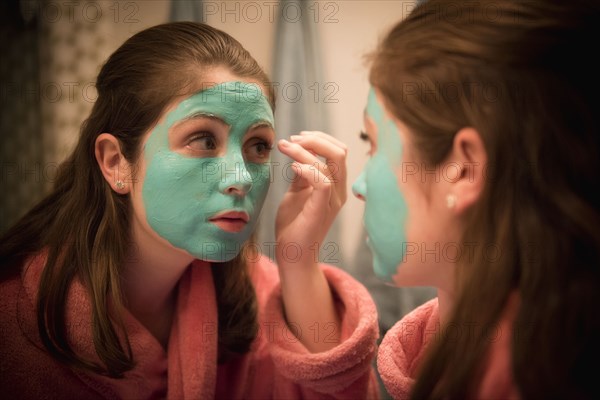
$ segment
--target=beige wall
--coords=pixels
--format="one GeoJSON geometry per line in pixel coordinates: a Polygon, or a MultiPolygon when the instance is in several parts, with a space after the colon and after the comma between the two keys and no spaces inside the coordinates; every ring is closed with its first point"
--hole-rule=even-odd
{"type": "MultiPolygon", "coordinates": [[[[358,134],[362,127],[362,115],[368,90],[367,70],[362,57],[374,48],[377,42],[386,31],[413,7],[415,1],[377,1],[361,0],[339,1],[309,1],[310,17],[317,21],[321,40],[324,69],[324,84],[332,82],[338,90],[332,97],[338,103],[322,103],[329,111],[331,133],[349,145],[349,185],[357,177],[366,160],[367,145],[359,141],[358,134]]],[[[208,23],[229,33],[243,44],[267,71],[271,73],[272,67],[276,14],[285,11],[272,1],[205,1],[206,19],[208,23]]],[[[98,2],[103,15],[100,20],[101,28],[106,37],[101,53],[105,58],[130,35],[144,28],[167,21],[170,1],[155,0],[141,1],[103,1],[98,2]]],[[[350,259],[359,240],[363,205],[351,195],[340,216],[342,237],[341,249],[345,259],[350,259]]],[[[45,111],[52,114],[63,112],[53,104],[45,111]]],[[[295,19],[295,8],[285,10],[289,19],[295,19]]],[[[83,6],[72,9],[77,17],[84,12],[83,6]]],[[[95,9],[90,8],[85,11],[93,18],[95,9]]],[[[96,69],[90,72],[90,80],[97,73],[96,69]]],[[[282,137],[294,132],[278,132],[282,137]]],[[[68,143],[66,147],[70,147],[70,139],[63,139],[68,143]]],[[[66,22],[66,13],[60,22],[66,22]]],[[[67,132],[71,139],[75,136],[67,132]]]]}

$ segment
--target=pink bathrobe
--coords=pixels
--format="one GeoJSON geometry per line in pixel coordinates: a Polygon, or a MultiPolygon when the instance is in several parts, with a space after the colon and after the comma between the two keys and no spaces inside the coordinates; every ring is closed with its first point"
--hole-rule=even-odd
{"type": "MultiPolygon", "coordinates": [[[[380,345],[377,358],[377,364],[380,375],[390,395],[395,399],[408,399],[428,346],[431,342],[441,334],[439,318],[438,302],[437,297],[415,309],[392,327],[386,334],[380,345]]],[[[510,363],[510,353],[511,329],[518,302],[517,297],[513,296],[508,304],[503,317],[498,327],[490,337],[490,346],[484,363],[483,374],[477,393],[476,400],[518,400],[520,396],[512,378],[510,363]]],[[[458,330],[448,332],[454,334],[460,334],[458,330]]]]}
{"type": "MultiPolygon", "coordinates": [[[[179,284],[176,315],[174,319],[167,353],[149,332],[130,314],[126,312],[125,321],[136,364],[134,369],[126,373],[122,380],[67,368],[50,357],[43,347],[38,336],[34,308],[38,284],[45,259],[38,255],[20,275],[0,283],[0,397],[8,399],[24,398],[39,399],[159,399],[284,399],[317,398],[361,399],[378,397],[377,385],[371,365],[375,353],[378,334],[376,309],[366,289],[341,270],[330,266],[322,266],[336,299],[342,322],[341,335],[342,343],[327,352],[310,354],[288,327],[284,319],[277,268],[265,256],[252,265],[252,277],[258,295],[260,332],[249,353],[225,364],[217,365],[217,310],[211,270],[207,262],[197,261],[186,271],[179,284]]],[[[68,338],[77,353],[96,360],[90,329],[90,305],[88,295],[79,281],[74,281],[68,295],[67,310],[68,338]]],[[[311,332],[297,332],[303,335],[315,335],[311,332]]]]}

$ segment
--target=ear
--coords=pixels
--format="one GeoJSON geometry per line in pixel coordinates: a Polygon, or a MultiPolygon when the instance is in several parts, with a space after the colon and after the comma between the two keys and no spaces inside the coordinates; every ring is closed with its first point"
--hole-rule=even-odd
{"type": "Polygon", "coordinates": [[[113,190],[117,193],[122,194],[127,194],[130,190],[130,185],[131,167],[121,152],[120,145],[118,139],[109,133],[102,133],[97,138],[95,142],[95,156],[101,171],[104,177],[113,190]]]}
{"type": "Polygon", "coordinates": [[[470,127],[466,127],[457,132],[454,138],[450,159],[458,168],[459,173],[450,186],[450,191],[447,206],[455,213],[459,215],[463,213],[471,207],[479,198],[485,185],[487,160],[487,153],[482,139],[476,130],[470,127]]]}

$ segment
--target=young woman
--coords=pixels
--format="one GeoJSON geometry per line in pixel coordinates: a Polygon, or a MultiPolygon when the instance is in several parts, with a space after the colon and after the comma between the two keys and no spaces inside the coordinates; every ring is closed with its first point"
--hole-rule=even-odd
{"type": "Polygon", "coordinates": [[[260,254],[252,236],[272,176],[268,158],[275,139],[273,115],[274,96],[265,73],[239,43],[225,33],[202,24],[174,23],[152,27],[131,37],[107,60],[97,79],[98,97],[72,156],[61,166],[54,190],[0,239],[2,281],[0,285],[1,351],[0,392],[7,398],[234,398],[375,397],[377,388],[370,366],[378,333],[375,308],[365,289],[340,270],[316,264],[313,249],[322,240],[345,199],[345,146],[321,132],[303,132],[298,140],[279,142],[279,149],[293,159],[296,176],[279,210],[277,221],[277,267],[260,254]],[[317,155],[339,165],[334,176],[317,155]]]}
{"type": "Polygon", "coordinates": [[[389,391],[395,398],[443,399],[587,399],[600,398],[600,390],[592,367],[600,355],[600,320],[596,306],[600,301],[600,151],[598,57],[590,55],[599,33],[600,8],[587,2],[500,1],[454,2],[427,0],[390,31],[373,56],[370,77],[372,86],[365,114],[365,137],[371,144],[371,157],[354,188],[356,195],[366,201],[365,221],[376,272],[398,285],[436,286],[440,295],[408,315],[386,334],[378,354],[378,368],[389,391]]]}

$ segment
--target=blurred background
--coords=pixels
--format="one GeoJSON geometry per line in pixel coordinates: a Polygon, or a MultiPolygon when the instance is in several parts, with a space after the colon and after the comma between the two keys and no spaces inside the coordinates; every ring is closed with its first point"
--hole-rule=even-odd
{"type": "MultiPolygon", "coordinates": [[[[332,1],[195,1],[160,0],[134,1],[97,0],[79,1],[6,0],[1,3],[0,72],[0,231],[4,231],[41,198],[52,185],[58,164],[69,154],[77,140],[80,126],[87,116],[96,98],[94,82],[102,64],[111,53],[130,36],[150,26],[174,20],[189,20],[207,23],[232,35],[253,55],[272,79],[277,95],[276,131],[279,138],[285,138],[302,130],[320,130],[332,134],[349,146],[348,165],[349,189],[367,161],[368,144],[358,140],[368,91],[368,67],[365,57],[392,26],[410,13],[419,1],[364,0],[332,1]]],[[[373,275],[370,252],[366,246],[362,222],[363,203],[350,195],[321,251],[321,260],[344,268],[364,283],[371,292],[378,306],[382,334],[406,313],[434,295],[431,288],[398,289],[385,285],[373,275]]],[[[262,217],[259,241],[265,254],[272,253],[273,223],[277,205],[289,182],[285,177],[285,160],[276,151],[273,183],[262,217]]]]}

